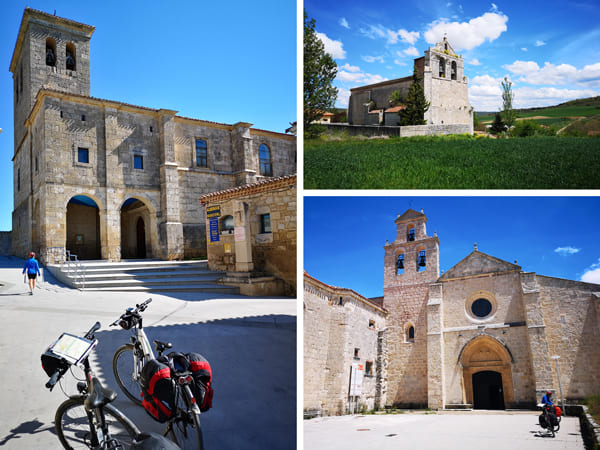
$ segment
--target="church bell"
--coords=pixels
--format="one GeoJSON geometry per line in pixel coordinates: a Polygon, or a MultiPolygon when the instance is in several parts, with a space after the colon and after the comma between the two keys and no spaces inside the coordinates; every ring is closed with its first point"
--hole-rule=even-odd
{"type": "Polygon", "coordinates": [[[418,261],[418,266],[423,267],[427,266],[426,265],[426,256],[424,251],[420,251],[422,252],[419,252],[418,261]]]}

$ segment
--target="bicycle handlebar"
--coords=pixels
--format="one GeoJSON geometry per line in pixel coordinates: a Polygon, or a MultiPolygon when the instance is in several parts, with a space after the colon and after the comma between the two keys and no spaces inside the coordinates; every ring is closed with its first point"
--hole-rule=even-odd
{"type": "Polygon", "coordinates": [[[152,298],[149,298],[140,304],[136,304],[136,309],[128,308],[125,313],[120,316],[120,317],[108,326],[114,326],[118,325],[121,320],[126,318],[130,316],[136,317],[140,319],[139,312],[144,312],[148,304],[152,302],[152,298]]]}
{"type": "Polygon", "coordinates": [[[57,369],[49,380],[45,385],[45,387],[52,391],[52,390],[62,375],[62,371],[61,369],[57,369]]]}
{"type": "Polygon", "coordinates": [[[88,339],[89,340],[93,340],[95,331],[96,331],[101,328],[101,326],[100,322],[97,321],[90,329],[85,335],[84,338],[88,339]]]}

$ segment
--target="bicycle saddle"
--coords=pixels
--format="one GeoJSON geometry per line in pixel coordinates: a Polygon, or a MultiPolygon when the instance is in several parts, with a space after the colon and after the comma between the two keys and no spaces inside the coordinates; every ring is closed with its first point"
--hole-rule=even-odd
{"type": "Polygon", "coordinates": [[[98,378],[93,377],[91,381],[91,390],[88,396],[85,401],[85,405],[87,409],[92,409],[100,407],[105,405],[115,400],[117,394],[113,389],[106,388],[102,385],[98,378]]]}

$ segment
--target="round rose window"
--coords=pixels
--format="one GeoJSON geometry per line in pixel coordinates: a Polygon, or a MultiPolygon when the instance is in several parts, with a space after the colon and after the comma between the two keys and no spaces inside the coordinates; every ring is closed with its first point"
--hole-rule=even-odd
{"type": "Polygon", "coordinates": [[[492,311],[492,304],[488,299],[480,298],[476,300],[471,304],[471,311],[475,317],[483,318],[489,315],[492,311]]]}

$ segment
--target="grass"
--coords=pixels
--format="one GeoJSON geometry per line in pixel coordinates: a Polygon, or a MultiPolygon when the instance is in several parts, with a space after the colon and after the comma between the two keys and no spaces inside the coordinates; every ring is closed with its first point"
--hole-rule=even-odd
{"type": "Polygon", "coordinates": [[[600,189],[600,139],[588,138],[564,138],[550,137],[495,139],[446,136],[363,140],[349,139],[330,141],[318,139],[305,141],[304,156],[304,189],[600,189]]]}
{"type": "Polygon", "coordinates": [[[593,395],[586,398],[584,404],[588,407],[588,411],[592,416],[596,422],[596,423],[600,424],[600,395],[593,395]]]}

